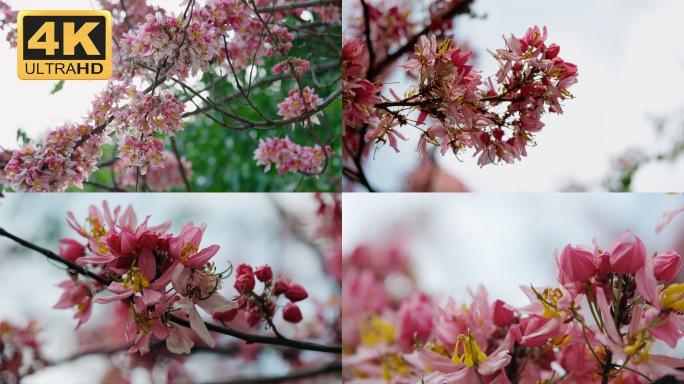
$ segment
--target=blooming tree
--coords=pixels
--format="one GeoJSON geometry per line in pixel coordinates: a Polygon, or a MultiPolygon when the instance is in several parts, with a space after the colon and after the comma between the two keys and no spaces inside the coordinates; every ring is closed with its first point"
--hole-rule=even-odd
{"type": "MultiPolygon", "coordinates": [[[[340,336],[335,324],[339,322],[340,310],[334,303],[315,302],[315,317],[304,316],[298,305],[310,300],[305,281],[297,281],[280,274],[269,265],[231,264],[222,265],[214,260],[220,246],[202,243],[205,232],[210,230],[206,224],[184,223],[174,232],[170,220],[153,226],[149,215],[141,222],[130,206],[123,211],[119,205],[112,210],[105,200],[101,209],[90,205],[88,217],[80,218],[68,212],[67,223],[74,232],[74,238],[63,238],[57,254],[22,239],[0,227],[0,234],[67,267],[67,279],[56,286],[63,292],[53,308],[73,310],[81,352],[73,359],[92,354],[121,352],[126,357],[123,365],[111,365],[112,375],[122,376],[121,382],[130,380],[124,367],[143,366],[152,374],[156,367],[173,367],[168,373],[168,382],[181,379],[192,381],[192,377],[184,367],[185,355],[202,351],[241,358],[248,362],[269,346],[274,346],[293,367],[291,374],[275,380],[324,376],[341,370],[335,355],[341,353],[340,336]],[[106,321],[87,328],[94,306],[108,306],[110,315],[106,321]],[[226,294],[226,283],[234,288],[234,294],[226,294]],[[202,312],[211,316],[211,322],[202,318],[202,312]],[[300,355],[299,351],[311,351],[312,355],[300,355]]],[[[46,366],[57,364],[42,357],[37,322],[32,322],[25,329],[3,321],[0,325],[1,344],[7,347],[0,350],[0,366],[4,382],[13,382],[46,366]]],[[[326,274],[335,279],[336,264],[341,220],[335,219],[340,197],[333,195],[319,195],[317,199],[320,207],[315,216],[286,220],[286,226],[301,235],[303,241],[323,257],[326,274]],[[313,229],[300,228],[305,220],[313,229]]],[[[230,379],[239,377],[239,373],[224,372],[219,378],[230,379]]],[[[283,214],[292,215],[283,208],[283,214]]]]}
{"type": "MultiPolygon", "coordinates": [[[[102,92],[93,99],[90,111],[83,121],[60,125],[38,141],[23,137],[17,150],[5,150],[2,157],[3,184],[16,191],[63,191],[71,187],[119,191],[132,190],[253,190],[297,188],[337,191],[339,160],[334,157],[339,147],[339,76],[341,0],[317,0],[306,2],[242,0],[185,0],[176,11],[159,8],[141,0],[97,0],[99,8],[112,12],[113,73],[102,92]],[[272,165],[279,171],[262,176],[272,165]]],[[[0,29],[7,30],[10,45],[16,47],[16,11],[0,1],[0,29]]]]}
{"type": "Polygon", "coordinates": [[[370,2],[360,0],[361,15],[352,20],[343,41],[343,69],[344,175],[373,191],[364,173],[363,164],[373,146],[380,147],[387,144],[398,153],[397,140],[406,140],[405,132],[412,128],[421,131],[416,151],[423,158],[428,157],[428,145],[438,147],[442,156],[451,153],[457,156],[472,150],[479,166],[500,162],[511,163],[527,155],[526,147],[535,145],[534,135],[545,126],[541,119],[547,113],[563,114],[562,103],[573,95],[567,89],[577,82],[577,66],[560,58],[560,46],[547,42],[547,27],[530,27],[522,37],[504,37],[505,47],[489,53],[500,65],[497,73],[485,78],[469,64],[472,53],[456,43],[450,32],[453,16],[470,13],[471,1],[434,2],[428,5],[430,18],[422,22],[410,18],[411,8],[409,2],[370,2]],[[383,83],[383,76],[404,69],[411,84],[406,90],[398,92],[383,83]],[[407,53],[410,59],[397,65],[407,53]]]}
{"type": "MultiPolygon", "coordinates": [[[[680,255],[672,251],[656,252],[628,230],[610,245],[568,245],[554,252],[558,273],[556,286],[543,287],[532,284],[519,287],[529,299],[529,304],[514,307],[501,300],[491,301],[484,285],[469,291],[473,301],[461,304],[449,297],[441,307],[434,298],[417,288],[398,296],[392,281],[411,281],[413,274],[406,248],[397,243],[361,245],[344,259],[343,315],[344,379],[350,383],[376,382],[409,383],[647,383],[660,377],[664,381],[684,378],[684,360],[659,352],[675,348],[684,334],[683,312],[684,284],[673,280],[683,264],[680,255]]],[[[664,214],[656,229],[658,234],[683,210],[684,206],[664,214]]]]}

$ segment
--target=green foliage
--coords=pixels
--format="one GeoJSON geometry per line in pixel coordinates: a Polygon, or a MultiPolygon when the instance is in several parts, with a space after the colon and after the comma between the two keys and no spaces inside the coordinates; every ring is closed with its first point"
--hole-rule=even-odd
{"type": "Polygon", "coordinates": [[[59,82],[55,84],[54,88],[50,91],[50,94],[53,95],[61,90],[62,90],[63,86],[65,82],[64,80],[60,80],[59,82]]]}

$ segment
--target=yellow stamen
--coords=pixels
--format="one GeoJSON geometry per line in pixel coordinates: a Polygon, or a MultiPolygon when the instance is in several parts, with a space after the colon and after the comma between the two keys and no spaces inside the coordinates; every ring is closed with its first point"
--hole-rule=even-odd
{"type": "Polygon", "coordinates": [[[384,341],[390,343],[394,340],[394,335],[395,331],[393,326],[389,323],[384,321],[378,316],[373,314],[369,317],[361,320],[359,330],[362,342],[368,346],[372,346],[380,343],[384,341]]]}
{"type": "Polygon", "coordinates": [[[458,337],[454,352],[454,355],[451,360],[456,364],[464,363],[466,367],[471,368],[479,362],[483,362],[487,360],[487,355],[481,351],[474,338],[474,337],[461,334],[458,337]],[[463,342],[463,355],[459,357],[458,355],[459,345],[463,342]]]}
{"type": "Polygon", "coordinates": [[[679,311],[684,310],[684,300],[681,300],[684,295],[684,283],[679,284],[673,284],[668,287],[664,289],[661,295],[661,301],[666,308],[673,308],[679,311]]]}

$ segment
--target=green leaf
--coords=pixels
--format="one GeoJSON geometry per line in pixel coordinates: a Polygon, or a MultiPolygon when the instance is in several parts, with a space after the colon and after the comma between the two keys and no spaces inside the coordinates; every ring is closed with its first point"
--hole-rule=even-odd
{"type": "Polygon", "coordinates": [[[17,132],[17,141],[22,145],[26,145],[30,140],[25,132],[20,129],[18,129],[17,132]]]}
{"type": "Polygon", "coordinates": [[[54,87],[52,91],[49,93],[53,95],[61,90],[62,90],[63,86],[65,81],[64,80],[60,80],[54,87]]]}

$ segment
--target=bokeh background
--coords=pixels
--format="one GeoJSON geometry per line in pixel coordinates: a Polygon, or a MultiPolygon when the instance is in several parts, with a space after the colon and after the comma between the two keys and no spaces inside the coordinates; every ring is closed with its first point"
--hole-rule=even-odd
{"type": "MultiPolygon", "coordinates": [[[[467,154],[459,160],[452,155],[437,156],[440,167],[459,179],[472,191],[495,192],[581,190],[596,191],[606,190],[605,180],[615,178],[620,168],[619,161],[664,156],[662,161],[648,161],[629,177],[632,191],[684,191],[684,179],[675,176],[684,173],[684,160],[677,156],[674,162],[666,158],[683,142],[684,98],[676,84],[684,83],[684,25],[680,21],[684,8],[684,3],[675,0],[652,2],[605,0],[567,3],[534,1],[476,0],[472,7],[477,17],[459,16],[454,21],[455,42],[473,49],[475,70],[481,70],[483,77],[494,75],[498,69],[497,63],[486,51],[504,47],[503,35],[520,37],[532,26],[548,28],[547,44],[554,43],[560,45],[560,56],[579,67],[579,83],[569,89],[577,98],[564,102],[564,115],[547,115],[542,120],[546,125],[536,137],[537,147],[528,149],[528,156],[515,164],[489,165],[479,169],[476,159],[467,154]]],[[[399,155],[390,148],[372,149],[365,168],[370,184],[379,191],[401,191],[408,174],[418,166],[420,158],[415,151],[420,131],[406,128],[399,131],[410,138],[407,142],[399,141],[399,155]]],[[[409,87],[401,69],[385,76],[385,95],[390,86],[400,95],[409,87]]],[[[361,13],[359,0],[344,0],[346,29],[361,13]]],[[[425,12],[426,0],[407,1],[418,20],[425,12]]],[[[612,180],[609,184],[622,184],[621,180],[612,180]]]]}
{"type": "MultiPolygon", "coordinates": [[[[227,268],[229,260],[236,266],[245,262],[255,267],[267,264],[271,266],[276,276],[280,274],[304,286],[309,291],[309,298],[299,304],[305,321],[297,325],[284,324],[279,311],[274,318],[282,329],[295,330],[314,318],[316,310],[314,302],[329,303],[339,296],[339,286],[334,279],[324,274],[322,260],[312,247],[299,240],[281,215],[281,210],[298,221],[297,230],[310,237],[320,223],[315,214],[319,205],[312,194],[205,194],[201,196],[188,194],[86,194],[76,195],[66,194],[32,195],[11,194],[0,200],[0,226],[9,232],[42,247],[58,252],[60,238],[67,237],[81,240],[80,236],[66,224],[66,213],[71,210],[78,221],[85,222],[90,204],[101,208],[103,200],[107,200],[112,210],[119,204],[124,209],[131,204],[140,222],[150,214],[150,225],[157,225],[167,220],[174,221],[170,233],[179,234],[182,222],[208,223],[200,248],[215,244],[220,245],[220,250],[212,260],[220,271],[227,268]]],[[[36,319],[42,330],[38,338],[42,343],[45,357],[53,361],[65,360],[78,352],[78,340],[74,328],[78,321],[73,319],[74,311],[52,309],[64,291],[57,284],[68,279],[66,271],[62,265],[50,261],[44,256],[21,246],[6,238],[0,238],[0,319],[22,326],[30,319],[36,319]]],[[[242,359],[218,360],[211,354],[199,352],[190,356],[186,367],[199,382],[216,379],[217,367],[211,364],[221,364],[222,369],[246,376],[278,376],[288,373],[289,364],[271,349],[265,348],[254,362],[246,364],[242,359]]],[[[107,364],[104,355],[93,355],[45,369],[22,381],[26,383],[94,383],[100,379],[107,364]]],[[[92,329],[110,313],[106,305],[94,304],[92,317],[79,331],[92,329]]],[[[228,297],[235,297],[234,276],[224,281],[221,293],[228,297]]],[[[332,359],[333,355],[304,351],[301,356],[303,361],[323,358],[332,359]]],[[[145,370],[133,371],[134,383],[148,383],[151,379],[145,370]]],[[[214,335],[218,346],[234,340],[230,336],[214,335]]],[[[257,333],[263,326],[258,326],[250,331],[257,333]]],[[[211,319],[205,312],[199,311],[205,319],[211,319]]],[[[262,284],[258,282],[256,291],[260,292],[262,284]]],[[[340,382],[333,378],[323,382],[340,382]]]]}

